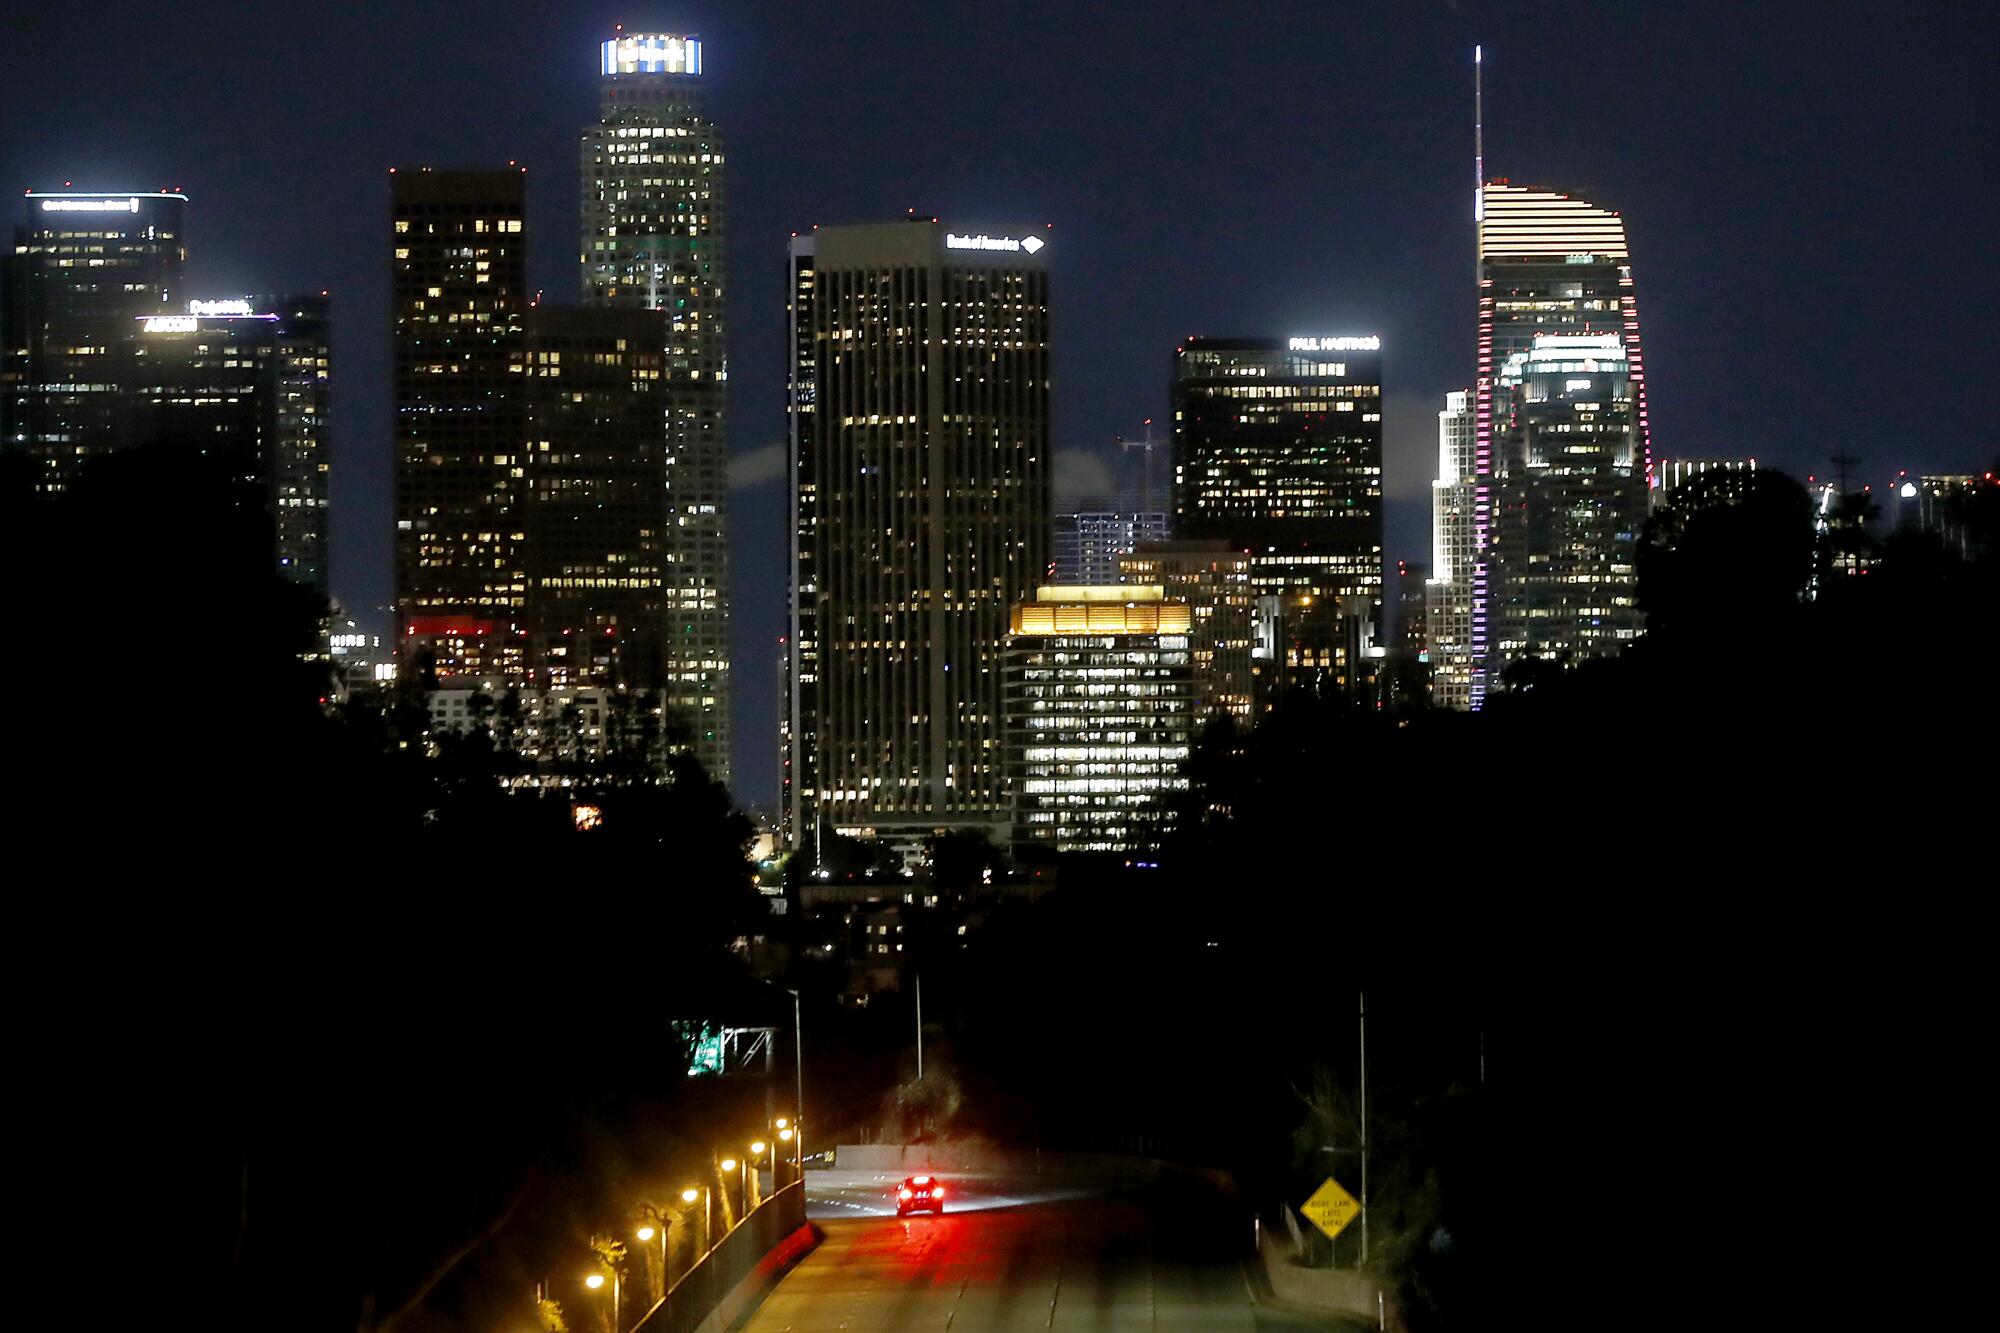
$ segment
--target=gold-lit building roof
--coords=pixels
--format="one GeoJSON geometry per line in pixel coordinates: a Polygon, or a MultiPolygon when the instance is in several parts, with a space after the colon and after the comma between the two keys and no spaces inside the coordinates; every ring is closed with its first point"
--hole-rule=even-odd
{"type": "Polygon", "coordinates": [[[1161,585],[1046,585],[1038,587],[1035,602],[1015,604],[1011,612],[1011,632],[1018,634],[1187,634],[1192,628],[1192,611],[1185,601],[1168,602],[1161,585]]]}

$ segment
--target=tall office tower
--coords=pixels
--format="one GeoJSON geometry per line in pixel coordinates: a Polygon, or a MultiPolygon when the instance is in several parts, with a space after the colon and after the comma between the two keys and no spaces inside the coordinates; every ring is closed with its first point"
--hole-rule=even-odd
{"type": "Polygon", "coordinates": [[[730,748],[727,505],[725,182],[723,143],[704,106],[701,43],[693,37],[623,34],[600,47],[600,120],[582,133],[582,277],[586,304],[657,310],[666,316],[668,336],[662,420],[667,507],[667,707],[694,730],[695,752],[711,775],[727,781],[730,748]]]}
{"type": "Polygon", "coordinates": [[[1614,655],[1643,628],[1636,593],[1636,549],[1647,511],[1644,457],[1640,442],[1635,384],[1621,334],[1541,333],[1527,351],[1515,353],[1501,366],[1496,382],[1494,455],[1502,481],[1492,523],[1490,553],[1500,574],[1488,612],[1492,650],[1500,662],[1614,655]]]}
{"type": "Polygon", "coordinates": [[[523,368],[526,314],[524,217],[525,183],[522,170],[440,171],[396,171],[392,183],[392,306],[396,481],[395,573],[398,652],[405,669],[428,656],[441,679],[465,675],[524,680],[532,665],[527,625],[526,420],[523,368]]]}
{"type": "Polygon", "coordinates": [[[1146,496],[1136,493],[1082,496],[1060,506],[1054,518],[1052,549],[1052,578],[1058,583],[1084,585],[1110,584],[1119,581],[1119,560],[1143,543],[1167,540],[1170,532],[1169,514],[1163,509],[1148,509],[1146,496]]]}
{"type": "Polygon", "coordinates": [[[1395,650],[1413,660],[1426,650],[1428,619],[1428,568],[1422,565],[1413,566],[1402,560],[1397,560],[1395,593],[1397,610],[1394,643],[1395,650]]]}
{"type": "Polygon", "coordinates": [[[151,315],[137,319],[123,349],[121,444],[169,443],[198,449],[224,460],[236,475],[266,491],[276,564],[281,575],[328,594],[327,556],[329,356],[328,299],[321,294],[188,301],[189,314],[151,315]]]}
{"type": "Polygon", "coordinates": [[[30,192],[25,201],[26,217],[0,270],[0,442],[33,460],[39,490],[62,491],[84,462],[122,443],[123,378],[136,319],[176,313],[185,256],[185,196],[178,193],[30,192]]]}
{"type": "Polygon", "coordinates": [[[271,486],[279,571],[314,588],[323,597],[330,596],[329,525],[331,327],[329,297],[324,293],[252,298],[252,305],[276,315],[264,381],[271,400],[273,452],[271,486]]]}
{"type": "MultiPolygon", "coordinates": [[[[1480,553],[1472,573],[1472,650],[1475,662],[1469,706],[1478,708],[1506,666],[1525,652],[1576,657],[1611,651],[1638,630],[1629,549],[1644,514],[1650,455],[1647,401],[1633,282],[1624,227],[1619,214],[1559,193],[1498,182],[1482,183],[1477,217],[1479,280],[1477,381],[1475,393],[1475,540],[1480,553]],[[1516,448],[1511,456],[1501,446],[1515,385],[1502,385],[1501,376],[1516,357],[1529,375],[1538,338],[1604,338],[1616,338],[1623,385],[1633,444],[1628,468],[1624,450],[1516,448]],[[1558,560],[1590,584],[1589,596],[1549,599],[1544,556],[1558,560]],[[1557,552],[1539,545],[1564,533],[1605,537],[1611,544],[1557,552]],[[1567,529],[1556,511],[1568,501],[1609,507],[1567,529]],[[1513,534],[1529,543],[1510,552],[1498,548],[1497,529],[1502,515],[1511,515],[1513,534]],[[1495,622],[1506,606],[1518,632],[1514,641],[1502,642],[1495,622]]],[[[1550,344],[1549,351],[1585,352],[1591,347],[1550,344]]]]}
{"type": "Polygon", "coordinates": [[[1193,742],[1199,698],[1190,657],[1191,610],[1185,602],[1169,601],[1159,585],[1120,584],[1105,586],[1044,586],[1012,611],[1006,663],[1007,781],[1015,801],[1016,838],[1061,852],[1145,853],[1156,849],[1172,823],[1175,798],[1189,787],[1185,767],[1193,742]]]}
{"type": "Polygon", "coordinates": [[[1439,475],[1432,483],[1433,572],[1427,584],[1425,649],[1431,669],[1432,701],[1440,707],[1463,709],[1470,707],[1474,664],[1472,652],[1472,592],[1476,553],[1474,514],[1477,497],[1475,434],[1470,389],[1448,392],[1446,408],[1439,413],[1439,475]]]}
{"type": "Polygon", "coordinates": [[[795,588],[811,583],[809,646],[794,634],[792,679],[804,686],[801,649],[815,654],[811,698],[795,711],[795,731],[811,732],[813,801],[794,825],[909,842],[941,828],[983,826],[1000,833],[1010,821],[1002,770],[1001,653],[1013,604],[1028,599],[1046,567],[1049,512],[1049,297],[1041,234],[1023,229],[962,234],[925,220],[824,228],[793,242],[793,484],[813,487],[799,528],[795,588]],[[797,277],[809,257],[811,283],[797,277]]]}
{"type": "Polygon", "coordinates": [[[787,846],[796,849],[812,829],[809,821],[817,810],[817,712],[819,672],[817,613],[819,583],[817,570],[818,500],[813,439],[817,367],[813,315],[815,272],[813,239],[794,233],[788,253],[787,292],[787,390],[789,537],[792,576],[789,582],[787,633],[782,667],[780,800],[781,824],[787,846]]]}
{"type": "Polygon", "coordinates": [[[670,619],[666,603],[672,548],[666,492],[666,444],[661,431],[668,338],[666,317],[655,311],[538,306],[528,310],[525,325],[526,442],[524,446],[528,592],[525,620],[539,679],[555,690],[618,685],[651,692],[666,686],[670,619]]]}
{"type": "Polygon", "coordinates": [[[1267,699],[1286,687],[1356,691],[1369,667],[1365,658],[1381,616],[1383,523],[1380,339],[1367,336],[1276,339],[1191,339],[1177,350],[1174,383],[1174,517],[1176,537],[1222,539],[1251,552],[1253,588],[1258,595],[1277,599],[1279,619],[1275,677],[1259,682],[1267,699]]]}
{"type": "Polygon", "coordinates": [[[1220,540],[1148,541],[1119,561],[1120,583],[1161,586],[1169,599],[1186,603],[1190,612],[1189,646],[1198,703],[1197,722],[1225,713],[1240,726],[1248,726],[1253,714],[1252,638],[1254,617],[1251,555],[1220,540]]]}
{"type": "Polygon", "coordinates": [[[1756,459],[1678,457],[1653,459],[1650,482],[1649,506],[1656,509],[1671,500],[1676,489],[1697,478],[1706,477],[1713,479],[1708,483],[1715,498],[1741,498],[1754,481],[1757,465],[1756,459]]]}

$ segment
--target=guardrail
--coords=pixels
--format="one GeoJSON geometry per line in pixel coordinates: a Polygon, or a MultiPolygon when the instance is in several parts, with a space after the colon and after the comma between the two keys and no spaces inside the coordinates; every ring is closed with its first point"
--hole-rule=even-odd
{"type": "Polygon", "coordinates": [[[773,1277],[813,1244],[815,1238],[806,1221],[803,1184],[795,1183],[781,1189],[758,1205],[691,1267],[636,1325],[631,1333],[698,1333],[699,1329],[725,1327],[756,1292],[762,1281],[773,1277]]]}

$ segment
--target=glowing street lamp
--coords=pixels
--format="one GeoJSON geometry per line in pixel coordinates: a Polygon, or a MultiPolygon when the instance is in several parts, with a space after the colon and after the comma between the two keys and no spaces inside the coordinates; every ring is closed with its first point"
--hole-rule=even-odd
{"type": "Polygon", "coordinates": [[[739,1210],[736,1221],[740,1222],[748,1210],[747,1195],[747,1160],[741,1160],[734,1157],[723,1158],[719,1164],[720,1170],[725,1174],[733,1171],[739,1173],[739,1210]]]}
{"type": "MultiPolygon", "coordinates": [[[[620,1314],[620,1284],[616,1269],[611,1272],[610,1283],[613,1303],[611,1327],[614,1333],[618,1333],[620,1314]]],[[[606,1277],[602,1272],[588,1274],[584,1279],[584,1286],[593,1291],[601,1290],[606,1284],[606,1277]]]]}
{"type": "MultiPolygon", "coordinates": [[[[663,1216],[661,1226],[657,1228],[649,1224],[640,1226],[635,1233],[637,1239],[642,1243],[650,1241],[657,1232],[661,1245],[660,1294],[664,1296],[668,1283],[668,1264],[669,1228],[663,1216]]],[[[647,1211],[657,1211],[649,1207],[647,1211]]]]}
{"type": "Polygon", "coordinates": [[[703,1243],[702,1248],[704,1255],[712,1246],[711,1228],[712,1224],[712,1198],[710,1190],[706,1187],[689,1186],[682,1191],[680,1196],[684,1203],[691,1205],[699,1198],[703,1201],[703,1243]]]}

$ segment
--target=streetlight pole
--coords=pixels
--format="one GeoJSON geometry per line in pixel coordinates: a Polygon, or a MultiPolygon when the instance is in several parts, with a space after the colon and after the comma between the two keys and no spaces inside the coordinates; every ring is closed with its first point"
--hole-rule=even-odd
{"type": "Polygon", "coordinates": [[[795,1100],[793,1120],[793,1130],[796,1180],[803,1185],[803,1076],[802,1011],[800,992],[796,989],[790,989],[794,1004],[795,1062],[795,1100]]]}
{"type": "Polygon", "coordinates": [[[773,1193],[778,1185],[776,1168],[777,1162],[776,1141],[774,1137],[769,1143],[763,1140],[754,1141],[751,1146],[751,1157],[747,1162],[745,1211],[749,1210],[747,1199],[747,1182],[754,1181],[758,1184],[760,1205],[764,1198],[761,1176],[761,1162],[768,1149],[771,1158],[773,1170],[773,1193]]]}
{"type": "Polygon", "coordinates": [[[1365,992],[1359,992],[1358,996],[1360,1091],[1361,1202],[1361,1262],[1364,1268],[1368,1260],[1369,1240],[1368,1197],[1368,1139],[1365,992]]]}
{"type": "MultiPolygon", "coordinates": [[[[648,1204],[646,1210],[659,1219],[658,1233],[661,1241],[662,1259],[660,1274],[659,1294],[663,1299],[668,1285],[668,1251],[671,1220],[667,1213],[648,1204]]],[[[636,1236],[641,1243],[650,1242],[656,1230],[651,1224],[637,1229],[636,1236]]]]}
{"type": "Polygon", "coordinates": [[[683,1189],[680,1196],[684,1204],[691,1205],[700,1197],[703,1203],[703,1227],[701,1251],[699,1255],[691,1256],[689,1268],[693,1268],[711,1247],[711,1217],[712,1209],[709,1190],[706,1186],[700,1187],[690,1186],[683,1189]]]}
{"type": "Polygon", "coordinates": [[[731,1170],[739,1171],[739,1209],[735,1223],[740,1223],[748,1210],[747,1201],[747,1161],[734,1157],[726,1157],[719,1164],[719,1169],[724,1175],[731,1170]]]}
{"type": "MultiPolygon", "coordinates": [[[[620,1287],[618,1273],[614,1265],[611,1269],[611,1282],[613,1297],[613,1305],[611,1325],[612,1333],[620,1333],[619,1326],[620,1313],[619,1308],[620,1287]]],[[[592,1273],[584,1279],[584,1285],[591,1290],[601,1290],[605,1282],[604,1275],[600,1273],[592,1273]]]]}
{"type": "Polygon", "coordinates": [[[915,975],[916,1046],[917,1081],[921,1082],[923,1078],[923,1030],[921,976],[920,972],[915,975]]]}
{"type": "MultiPolygon", "coordinates": [[[[761,983],[789,994],[793,1000],[794,1009],[795,1059],[795,1100],[793,1116],[794,1138],[798,1181],[803,1182],[804,1141],[803,1136],[803,1059],[801,994],[798,989],[779,985],[763,978],[754,978],[761,983]]],[[[774,1150],[774,1191],[776,1186],[774,1150]]]]}

